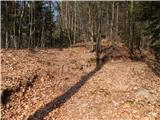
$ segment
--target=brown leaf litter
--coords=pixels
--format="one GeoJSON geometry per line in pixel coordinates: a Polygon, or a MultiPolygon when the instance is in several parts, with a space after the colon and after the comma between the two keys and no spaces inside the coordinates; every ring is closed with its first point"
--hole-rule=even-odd
{"type": "Polygon", "coordinates": [[[6,105],[1,107],[2,115],[2,120],[26,120],[31,118],[37,120],[41,119],[48,120],[77,120],[81,119],[88,120],[159,120],[160,116],[160,78],[148,67],[146,63],[128,60],[112,60],[107,62],[98,70],[94,69],[95,66],[93,58],[95,53],[91,53],[83,47],[64,49],[62,51],[55,49],[40,50],[35,53],[32,53],[26,50],[12,50],[2,51],[2,67],[1,71],[2,75],[2,81],[1,92],[7,88],[12,88],[19,85],[20,90],[12,93],[6,105]],[[27,84],[33,84],[26,88],[25,88],[27,84]],[[34,80],[34,82],[32,81],[35,75],[37,76],[34,80]],[[21,84],[25,82],[25,86],[21,84]]]}

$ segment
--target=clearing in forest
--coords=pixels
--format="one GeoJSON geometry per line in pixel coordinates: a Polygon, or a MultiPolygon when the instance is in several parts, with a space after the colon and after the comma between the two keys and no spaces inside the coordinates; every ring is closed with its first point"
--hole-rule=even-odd
{"type": "Polygon", "coordinates": [[[83,47],[79,47],[77,48],[70,48],[61,50],[55,49],[40,50],[34,52],[30,52],[26,50],[2,50],[2,67],[1,71],[2,75],[2,84],[1,91],[6,91],[10,97],[3,96],[5,101],[1,108],[3,120],[42,120],[40,119],[49,120],[80,120],[78,119],[87,120],[85,119],[94,120],[160,120],[160,78],[150,69],[146,63],[139,61],[132,61],[128,59],[122,59],[106,61],[106,63],[102,65],[100,69],[95,69],[95,54],[90,52],[89,50],[83,47]]]}

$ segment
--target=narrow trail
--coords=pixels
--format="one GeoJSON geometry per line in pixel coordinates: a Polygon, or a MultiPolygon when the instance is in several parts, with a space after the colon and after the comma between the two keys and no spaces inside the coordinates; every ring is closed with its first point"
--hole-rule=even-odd
{"type": "MultiPolygon", "coordinates": [[[[33,85],[33,86],[27,89],[23,95],[22,92],[18,92],[12,95],[9,102],[4,109],[2,107],[2,116],[3,120],[9,120],[7,119],[16,120],[55,120],[53,119],[62,120],[87,120],[85,119],[94,120],[160,120],[160,78],[154,74],[150,68],[146,64],[142,62],[136,62],[129,60],[119,60],[106,62],[99,70],[95,69],[93,64],[89,64],[88,61],[95,56],[85,49],[75,48],[71,50],[57,51],[50,50],[46,53],[44,53],[37,55],[38,59],[44,62],[38,66],[43,65],[40,71],[41,75],[33,85]],[[49,61],[50,65],[47,64],[45,69],[44,64],[49,61]]],[[[5,73],[3,69],[2,68],[2,73],[5,73]]],[[[4,77],[8,74],[3,74],[4,77]]],[[[16,69],[17,65],[13,67],[16,69]]],[[[33,60],[36,64],[35,59],[33,60]]],[[[17,71],[15,70],[13,73],[17,71]]]]}
{"type": "MultiPolygon", "coordinates": [[[[59,113],[57,119],[60,120],[87,120],[85,119],[94,120],[148,120],[155,120],[155,119],[159,120],[160,118],[160,79],[156,76],[148,69],[147,65],[141,62],[121,61],[113,61],[115,62],[110,62],[104,65],[101,70],[100,70],[88,81],[86,83],[74,96],[59,109],[59,113]]],[[[50,112],[48,116],[44,119],[48,120],[53,118],[54,116],[53,112],[50,112]]]]}

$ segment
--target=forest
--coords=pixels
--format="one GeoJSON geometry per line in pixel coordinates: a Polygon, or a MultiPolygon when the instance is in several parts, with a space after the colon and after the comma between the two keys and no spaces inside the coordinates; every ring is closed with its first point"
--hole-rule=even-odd
{"type": "Polygon", "coordinates": [[[160,1],[135,1],[130,1],[1,1],[1,93],[1,119],[6,120],[66,120],[71,119],[75,120],[79,119],[90,120],[94,119],[99,120],[159,120],[160,116],[160,25],[160,1]]]}

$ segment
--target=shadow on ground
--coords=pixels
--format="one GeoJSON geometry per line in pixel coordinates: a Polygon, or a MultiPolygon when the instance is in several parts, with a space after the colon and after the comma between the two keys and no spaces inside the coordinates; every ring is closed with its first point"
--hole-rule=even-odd
{"type": "Polygon", "coordinates": [[[160,77],[160,59],[158,58],[154,59],[150,59],[146,57],[148,56],[144,56],[144,55],[140,53],[140,55],[139,56],[133,55],[132,57],[128,57],[133,61],[139,62],[138,61],[146,63],[150,69],[154,72],[156,76],[160,77]]]}
{"type": "Polygon", "coordinates": [[[97,68],[97,67],[87,74],[81,77],[81,79],[68,90],[63,94],[62,95],[57,97],[48,103],[44,106],[35,111],[35,113],[29,116],[27,120],[40,120],[44,118],[46,116],[52,111],[57,108],[59,108],[66,102],[75,94],[76,94],[85,83],[97,72],[103,67],[104,63],[102,64],[97,68]]]}
{"type": "MultiPolygon", "coordinates": [[[[101,61],[102,63],[97,69],[97,67],[93,70],[87,74],[81,77],[81,79],[68,90],[63,94],[62,95],[57,97],[48,103],[46,104],[42,107],[41,107],[37,110],[31,115],[29,116],[27,120],[41,120],[45,117],[51,112],[57,108],[59,108],[66,102],[81,89],[81,87],[97,72],[98,72],[109,59],[108,55],[107,53],[104,57],[103,55],[103,60],[101,61]]],[[[150,62],[146,62],[144,58],[143,57],[141,58],[131,59],[134,61],[140,61],[144,62],[152,69],[155,74],[159,76],[160,74],[160,65],[158,65],[154,63],[154,64],[150,62]]]]}
{"type": "Polygon", "coordinates": [[[151,70],[153,71],[156,76],[160,77],[160,63],[154,60],[150,60],[140,59],[136,60],[138,59],[134,60],[132,58],[133,61],[137,61],[138,63],[138,61],[146,63],[151,70]]]}
{"type": "Polygon", "coordinates": [[[150,60],[151,61],[147,61],[146,64],[147,64],[150,69],[151,67],[151,69],[155,74],[156,75],[159,77],[160,77],[160,63],[156,61],[150,60]]]}

